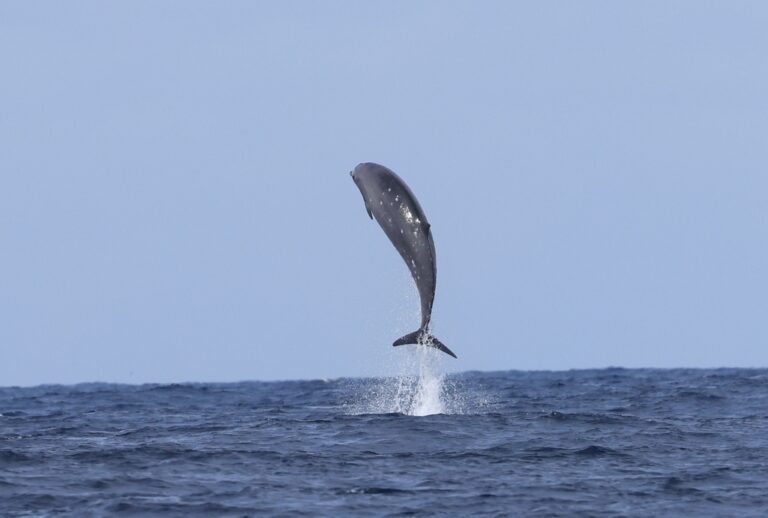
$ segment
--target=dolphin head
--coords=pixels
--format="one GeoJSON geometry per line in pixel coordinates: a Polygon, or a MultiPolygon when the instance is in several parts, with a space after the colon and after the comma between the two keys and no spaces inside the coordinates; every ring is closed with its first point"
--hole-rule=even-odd
{"type": "Polygon", "coordinates": [[[373,218],[371,210],[369,206],[368,199],[373,196],[369,194],[371,187],[371,180],[377,169],[382,167],[372,163],[359,163],[350,174],[352,178],[362,195],[368,215],[373,218]]]}
{"type": "Polygon", "coordinates": [[[357,186],[362,190],[362,183],[366,177],[370,174],[371,166],[374,164],[366,163],[359,163],[351,172],[350,170],[350,175],[357,186]]]}
{"type": "Polygon", "coordinates": [[[369,162],[358,164],[350,173],[352,177],[355,181],[359,181],[361,177],[368,176],[380,172],[386,168],[375,163],[369,162]]]}
{"type": "Polygon", "coordinates": [[[360,181],[360,176],[365,172],[366,168],[366,164],[362,163],[363,164],[357,164],[353,170],[349,172],[349,174],[352,178],[356,182],[360,181]]]}

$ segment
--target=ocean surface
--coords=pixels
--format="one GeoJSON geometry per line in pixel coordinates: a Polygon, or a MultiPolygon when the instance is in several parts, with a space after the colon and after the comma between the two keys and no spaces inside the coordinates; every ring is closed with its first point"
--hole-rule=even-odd
{"type": "Polygon", "coordinates": [[[275,515],[288,516],[510,515],[527,516],[768,516],[768,370],[636,370],[614,369],[555,372],[475,372],[445,376],[436,360],[427,358],[411,373],[385,378],[271,382],[154,384],[140,385],[90,384],[0,389],[0,516],[204,515],[219,516],[275,515]]]}

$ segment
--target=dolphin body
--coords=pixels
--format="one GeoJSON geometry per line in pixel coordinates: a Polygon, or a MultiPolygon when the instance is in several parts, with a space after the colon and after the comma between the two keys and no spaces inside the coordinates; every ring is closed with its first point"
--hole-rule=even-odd
{"type": "Polygon", "coordinates": [[[421,325],[419,329],[396,340],[392,345],[419,344],[434,347],[456,358],[452,351],[430,333],[429,329],[436,284],[436,273],[435,250],[429,223],[418,201],[404,181],[390,169],[376,163],[361,163],[350,174],[362,194],[368,215],[377,221],[400,254],[408,267],[415,282],[420,296],[421,308],[421,325]]]}

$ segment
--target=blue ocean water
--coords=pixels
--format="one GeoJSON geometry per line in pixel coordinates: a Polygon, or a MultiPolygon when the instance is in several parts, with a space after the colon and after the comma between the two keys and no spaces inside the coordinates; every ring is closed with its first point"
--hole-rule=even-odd
{"type": "Polygon", "coordinates": [[[427,365],[426,370],[393,378],[154,385],[89,384],[0,389],[0,513],[4,516],[198,515],[235,516],[258,515],[383,515],[660,516],[768,516],[768,370],[635,370],[615,369],[556,372],[473,372],[445,377],[427,365]]]}

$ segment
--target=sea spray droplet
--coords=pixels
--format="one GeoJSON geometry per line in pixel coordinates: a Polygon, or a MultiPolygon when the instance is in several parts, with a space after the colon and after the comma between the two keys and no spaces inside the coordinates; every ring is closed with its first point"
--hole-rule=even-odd
{"type": "Polygon", "coordinates": [[[441,360],[434,349],[423,347],[418,347],[419,365],[419,373],[416,385],[416,393],[410,410],[409,415],[422,416],[445,413],[443,398],[443,384],[445,376],[441,368],[441,360]]]}
{"type": "Polygon", "coordinates": [[[397,374],[391,377],[369,379],[350,387],[352,401],[346,405],[347,411],[352,414],[379,414],[396,413],[415,416],[424,416],[438,414],[467,414],[467,395],[458,382],[447,377],[444,370],[444,355],[438,350],[422,346],[407,346],[396,350],[397,363],[392,367],[397,374]]]}

